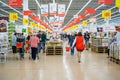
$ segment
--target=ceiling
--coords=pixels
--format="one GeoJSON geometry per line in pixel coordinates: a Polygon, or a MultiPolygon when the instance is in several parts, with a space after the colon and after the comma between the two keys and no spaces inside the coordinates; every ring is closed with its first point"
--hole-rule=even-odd
{"type": "MultiPolygon", "coordinates": [[[[97,1],[99,0],[72,0],[72,3],[69,9],[68,10],[68,11],[64,19],[64,23],[63,26],[64,26],[74,18],[72,17],[78,13],[82,14],[83,12],[84,14],[84,8],[86,4],[86,7],[94,7],[96,9],[96,13],[93,15],[88,15],[86,19],[89,19],[90,16],[96,16],[97,18],[98,23],[99,21],[103,21],[105,20],[101,19],[101,14],[100,14],[102,10],[111,9],[112,9],[112,13],[115,13],[111,15],[114,16],[111,18],[115,18],[120,16],[119,13],[120,15],[118,8],[115,7],[115,0],[113,0],[113,4],[111,5],[102,5],[104,6],[99,5],[97,1]]],[[[16,12],[16,11],[12,9],[5,5],[6,4],[8,4],[8,0],[0,0],[0,16],[8,16],[9,12],[16,12]]],[[[36,0],[40,3],[38,4],[44,4],[53,3],[53,1],[57,2],[55,3],[64,4],[66,5],[66,11],[71,0],[36,0]]],[[[38,14],[40,11],[40,9],[36,3],[35,0],[28,0],[29,5],[28,5],[30,10],[33,10],[35,14],[38,14]]],[[[22,16],[23,7],[14,7],[14,9],[18,10],[20,12],[19,17],[21,17],[21,20],[22,18],[23,14],[22,16]]],[[[49,20],[49,15],[48,18],[49,20]]],[[[44,19],[43,17],[42,19],[44,19]]],[[[18,22],[20,22],[19,20],[18,22]]]]}

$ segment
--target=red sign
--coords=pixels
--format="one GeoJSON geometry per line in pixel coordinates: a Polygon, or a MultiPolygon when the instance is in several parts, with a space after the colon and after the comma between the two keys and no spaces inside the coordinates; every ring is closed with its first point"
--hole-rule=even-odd
{"type": "Polygon", "coordinates": [[[37,21],[38,19],[39,21],[39,16],[31,16],[32,19],[37,21]]]}
{"type": "Polygon", "coordinates": [[[8,0],[8,4],[9,6],[18,7],[22,7],[22,0],[8,0]]]}
{"type": "Polygon", "coordinates": [[[95,12],[95,8],[85,8],[85,14],[94,14],[95,12]]]}
{"type": "Polygon", "coordinates": [[[98,4],[112,4],[113,2],[113,0],[98,0],[98,4]]]}
{"type": "Polygon", "coordinates": [[[116,31],[120,32],[120,26],[115,26],[116,31]]]}
{"type": "Polygon", "coordinates": [[[79,14],[78,17],[82,19],[85,19],[86,17],[86,15],[84,14],[79,14]]]}
{"type": "Polygon", "coordinates": [[[23,13],[24,15],[28,16],[33,14],[33,11],[29,10],[24,10],[23,13]]]}

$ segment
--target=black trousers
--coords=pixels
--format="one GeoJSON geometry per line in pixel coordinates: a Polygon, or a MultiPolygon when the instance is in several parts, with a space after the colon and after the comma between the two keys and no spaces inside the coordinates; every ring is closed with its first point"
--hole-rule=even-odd
{"type": "Polygon", "coordinates": [[[12,49],[13,53],[16,53],[16,46],[12,46],[12,49]]]}
{"type": "Polygon", "coordinates": [[[108,49],[108,58],[110,54],[110,49],[108,49]]]}
{"type": "Polygon", "coordinates": [[[34,60],[36,60],[37,48],[31,47],[32,53],[31,53],[33,61],[34,60]]]}

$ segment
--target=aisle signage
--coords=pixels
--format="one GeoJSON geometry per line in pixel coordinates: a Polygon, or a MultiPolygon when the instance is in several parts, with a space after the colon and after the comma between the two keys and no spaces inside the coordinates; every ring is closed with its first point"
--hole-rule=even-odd
{"type": "Polygon", "coordinates": [[[102,13],[102,18],[106,18],[104,19],[108,18],[111,18],[111,10],[103,10],[102,13]]]}
{"type": "Polygon", "coordinates": [[[42,4],[41,7],[41,16],[48,16],[48,5],[46,4],[42,4]]]}
{"type": "Polygon", "coordinates": [[[12,21],[17,20],[18,20],[18,14],[16,13],[10,13],[9,16],[10,20],[14,20],[12,21]]]}
{"type": "Polygon", "coordinates": [[[65,16],[65,4],[58,4],[58,16],[65,16]]]}
{"type": "Polygon", "coordinates": [[[22,0],[8,0],[8,4],[9,6],[18,7],[22,7],[22,0]]]}
{"type": "Polygon", "coordinates": [[[23,24],[28,24],[29,22],[29,20],[27,18],[23,18],[23,24]]]}
{"type": "Polygon", "coordinates": [[[96,17],[92,16],[94,17],[90,17],[89,19],[89,23],[90,22],[94,23],[96,21],[96,17]]]}
{"type": "Polygon", "coordinates": [[[113,2],[113,0],[98,0],[98,4],[112,4],[113,2]]]}
{"type": "Polygon", "coordinates": [[[87,19],[86,21],[85,19],[83,22],[82,20],[82,25],[86,26],[88,23],[87,19]]]}
{"type": "Polygon", "coordinates": [[[79,14],[78,17],[84,19],[86,18],[86,15],[84,14],[79,14]]]}
{"type": "Polygon", "coordinates": [[[120,32],[120,26],[115,26],[116,31],[120,32]]]}
{"type": "Polygon", "coordinates": [[[57,13],[57,4],[55,3],[50,3],[49,6],[50,10],[49,8],[50,12],[50,15],[56,15],[57,13]]]}
{"type": "Polygon", "coordinates": [[[85,14],[94,14],[95,12],[95,8],[85,8],[85,14]]]}
{"type": "Polygon", "coordinates": [[[25,16],[28,16],[33,14],[33,11],[29,10],[24,10],[23,13],[25,16]]]}
{"type": "Polygon", "coordinates": [[[116,6],[116,7],[120,8],[120,0],[116,0],[116,4],[115,2],[116,6]]]}

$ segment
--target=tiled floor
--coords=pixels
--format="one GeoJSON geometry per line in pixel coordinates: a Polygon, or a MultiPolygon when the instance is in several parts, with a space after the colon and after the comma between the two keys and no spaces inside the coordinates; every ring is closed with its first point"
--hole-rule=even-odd
{"type": "Polygon", "coordinates": [[[29,61],[28,54],[25,55],[25,59],[23,60],[19,60],[13,59],[13,55],[11,54],[8,55],[8,59],[7,62],[3,63],[0,63],[0,80],[120,80],[120,65],[112,62],[108,59],[106,54],[100,53],[94,53],[90,51],[86,51],[86,50],[82,53],[81,62],[82,63],[78,63],[77,61],[77,57],[76,54],[73,56],[69,55],[71,54],[67,52],[66,53],[64,49],[64,54],[62,55],[46,55],[42,53],[40,55],[40,59],[35,61],[30,60],[29,61]]]}

